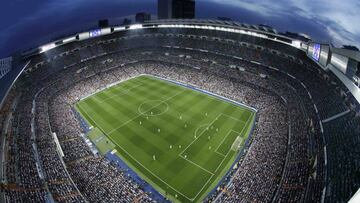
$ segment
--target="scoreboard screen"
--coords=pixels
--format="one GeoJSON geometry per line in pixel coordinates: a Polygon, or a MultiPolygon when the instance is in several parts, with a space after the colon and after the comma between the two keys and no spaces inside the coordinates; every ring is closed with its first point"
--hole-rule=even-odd
{"type": "Polygon", "coordinates": [[[95,30],[89,31],[89,37],[96,37],[101,35],[101,29],[97,29],[95,30]]]}
{"type": "Polygon", "coordinates": [[[314,44],[313,49],[312,58],[317,61],[319,61],[320,56],[320,52],[321,48],[320,44],[314,44]]]}

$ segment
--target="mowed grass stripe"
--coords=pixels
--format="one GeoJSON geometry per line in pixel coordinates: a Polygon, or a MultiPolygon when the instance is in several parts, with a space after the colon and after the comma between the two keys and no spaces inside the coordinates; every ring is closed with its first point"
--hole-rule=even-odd
{"type": "Polygon", "coordinates": [[[224,154],[226,156],[227,153],[223,154],[223,155],[216,153],[216,150],[221,143],[223,139],[228,133],[229,129],[243,128],[245,126],[242,124],[238,124],[237,120],[235,122],[227,117],[220,114],[212,124],[212,125],[204,129],[202,133],[197,140],[190,145],[182,154],[182,156],[188,155],[188,159],[189,159],[195,162],[200,166],[205,168],[215,174],[217,168],[224,158],[224,154]],[[213,154],[210,157],[205,155],[209,153],[213,154]],[[217,133],[216,129],[220,129],[217,133]]]}
{"type": "MultiPolygon", "coordinates": [[[[142,101],[141,98],[146,98],[150,97],[152,98],[156,96],[156,92],[150,90],[155,87],[153,87],[142,86],[131,91],[135,93],[132,95],[127,94],[119,98],[115,97],[111,98],[111,100],[107,101],[107,105],[103,105],[98,102],[97,97],[93,97],[90,99],[88,99],[82,107],[86,110],[89,115],[95,114],[95,117],[102,117],[101,125],[105,126],[103,129],[107,132],[113,129],[120,124],[138,115],[138,112],[133,110],[139,106],[142,101]],[[120,107],[121,111],[117,111],[120,107]],[[112,104],[111,101],[115,101],[112,104]],[[101,116],[105,114],[107,116],[101,116]],[[140,98],[140,100],[136,99],[140,98]]],[[[161,99],[158,95],[156,99],[161,99]]],[[[106,94],[111,94],[110,92],[106,94]]]]}
{"type": "MultiPolygon", "coordinates": [[[[160,154],[160,155],[164,153],[158,148],[154,146],[161,145],[166,146],[166,149],[169,145],[170,144],[159,143],[159,140],[153,139],[149,139],[152,141],[156,140],[156,143],[152,144],[151,144],[144,139],[138,136],[131,136],[132,138],[133,143],[133,147],[139,146],[143,146],[142,149],[148,150],[148,148],[154,150],[152,151],[147,151],[148,154],[150,154],[150,156],[147,158],[151,160],[151,153],[152,154],[160,154]]],[[[126,124],[127,129],[118,129],[121,131],[130,133],[129,132],[134,128],[138,128],[139,123],[136,121],[135,125],[130,127],[126,124]]],[[[148,132],[141,132],[140,134],[144,135],[155,134],[156,136],[156,130],[158,129],[154,128],[152,132],[146,131],[148,132]]],[[[199,100],[201,101],[201,103],[207,102],[205,103],[209,103],[209,101],[214,102],[216,101],[199,100]]],[[[167,122],[166,125],[161,125],[163,126],[167,126],[173,122],[167,122]]],[[[184,164],[180,163],[177,163],[179,164],[175,164],[175,166],[178,165],[182,166],[184,164]]],[[[210,106],[204,105],[203,104],[203,108],[207,108],[210,106]]],[[[155,168],[160,170],[163,168],[158,166],[157,167],[159,168],[155,168]]],[[[163,123],[162,121],[158,121],[155,123],[163,123]]],[[[159,117],[154,117],[155,119],[157,118],[161,118],[161,116],[157,116],[159,117]]],[[[169,114],[164,114],[164,116],[169,115],[171,115],[171,113],[169,114]]],[[[126,146],[130,146],[130,143],[127,143],[126,146]]],[[[178,101],[182,101],[182,97],[181,99],[180,97],[178,101]]],[[[172,136],[176,137],[177,136],[172,134],[171,136],[172,136]]],[[[144,158],[144,155],[140,156],[144,158]]],[[[195,169],[191,169],[192,172],[195,169]]],[[[165,174],[161,172],[160,172],[160,174],[165,174]]],[[[188,178],[192,179],[192,176],[188,178]]],[[[129,124],[130,124],[134,122],[130,122],[129,124]]],[[[172,118],[175,119],[179,119],[177,118],[172,118]]],[[[168,170],[167,168],[164,170],[168,170]]],[[[179,161],[182,162],[182,160],[179,161]]]]}
{"type": "MultiPolygon", "coordinates": [[[[185,141],[181,138],[186,136],[178,136],[172,132],[177,132],[181,134],[185,134],[189,129],[183,125],[174,125],[175,121],[178,122],[183,122],[178,117],[170,116],[174,113],[171,112],[173,108],[170,108],[169,112],[160,116],[152,117],[148,120],[142,117],[140,117],[129,123],[131,129],[132,128],[142,128],[145,132],[140,134],[148,138],[147,140],[151,144],[164,146],[167,150],[170,145],[178,145],[180,141],[185,141]],[[157,139],[152,139],[152,137],[146,135],[152,135],[157,136],[157,139]],[[175,141],[173,138],[170,142],[166,138],[175,137],[175,141]],[[142,121],[142,125],[139,125],[140,121],[142,121]],[[160,129],[161,131],[160,133],[156,130],[160,129]]],[[[123,129],[129,127],[128,125],[117,130],[120,131],[127,131],[127,129],[123,129]]],[[[192,139],[188,139],[188,141],[192,139]]],[[[144,144],[147,145],[148,143],[144,144]]]]}
{"type": "MultiPolygon", "coordinates": [[[[176,106],[174,109],[173,106],[173,102],[169,102],[171,107],[168,113],[165,114],[160,116],[154,117],[149,120],[145,120],[144,118],[140,118],[136,120],[134,120],[135,124],[134,128],[136,126],[140,127],[144,127],[145,129],[149,128],[153,128],[152,131],[147,133],[158,133],[155,131],[159,128],[161,128],[162,135],[167,134],[166,138],[171,137],[178,137],[173,133],[171,132],[185,133],[190,130],[191,131],[195,132],[196,128],[190,126],[189,121],[188,121],[184,118],[183,117],[180,121],[179,117],[173,115],[175,115],[180,114],[177,112],[173,113],[172,110],[176,111],[176,106]],[[183,122],[183,124],[187,123],[187,125],[186,129],[185,126],[180,124],[181,125],[177,125],[173,124],[179,122],[183,122]],[[142,126],[138,126],[140,121],[142,121],[142,126]],[[154,126],[160,126],[155,128],[154,127],[154,126]],[[165,124],[167,125],[162,125],[165,124]]],[[[214,109],[211,105],[213,104],[212,103],[206,100],[198,100],[197,104],[198,103],[202,108],[198,108],[199,112],[205,112],[200,110],[205,109],[210,109],[208,108],[214,109]]],[[[196,113],[195,115],[191,114],[193,118],[199,119],[204,117],[206,116],[202,113],[196,113]]],[[[172,145],[177,144],[177,142],[169,142],[166,144],[172,145]]],[[[189,103],[190,104],[186,103],[182,105],[189,106],[194,106],[193,104],[189,103]]],[[[192,141],[193,140],[190,136],[190,139],[187,139],[192,141]]],[[[181,97],[180,101],[184,101],[181,97]]],[[[209,120],[213,118],[209,116],[209,120]]],[[[183,96],[188,98],[188,95],[183,96]]],[[[152,142],[155,139],[151,139],[152,142]]],[[[121,130],[123,129],[118,129],[121,130]]]]}
{"type": "MultiPolygon", "coordinates": [[[[138,115],[127,121],[121,125],[113,129],[109,132],[106,133],[110,135],[119,129],[123,126],[137,118],[144,115],[144,114],[149,116],[146,117],[152,116],[152,110],[167,102],[169,100],[174,98],[175,97],[179,96],[183,91],[179,92],[178,92],[170,97],[164,100],[159,100],[159,103],[155,104],[155,106],[148,108],[144,109],[143,111],[139,112],[139,108],[136,110],[140,113],[138,115]]],[[[153,101],[155,100],[151,100],[149,101],[153,101]]],[[[148,101],[147,99],[145,102],[148,101]]]]}
{"type": "MultiPolygon", "coordinates": [[[[180,152],[178,146],[173,144],[174,148],[170,149],[168,144],[164,144],[158,139],[158,143],[154,143],[149,140],[154,140],[154,137],[160,136],[155,133],[147,134],[149,137],[149,139],[141,136],[136,136],[140,133],[146,133],[146,131],[141,130],[134,132],[130,126],[129,128],[123,129],[126,130],[126,134],[122,134],[121,138],[112,136],[111,138],[115,140],[123,143],[122,147],[128,150],[133,150],[137,152],[133,154],[136,159],[142,163],[147,165],[154,173],[158,175],[162,175],[162,179],[174,186],[171,181],[179,172],[183,171],[187,164],[184,164],[184,161],[174,155],[180,152]],[[169,171],[168,166],[170,164],[176,164],[172,166],[177,166],[175,171],[169,171]],[[156,154],[156,162],[153,161],[152,156],[156,154]],[[172,152],[173,156],[167,156],[172,152]]],[[[194,167],[190,167],[191,171],[200,169],[194,167]]],[[[187,169],[184,173],[189,172],[187,169]]]]}
{"type": "Polygon", "coordinates": [[[230,130],[228,134],[223,138],[223,140],[216,150],[216,152],[217,152],[221,154],[226,155],[231,149],[231,147],[235,140],[238,136],[242,137],[240,133],[236,131],[230,130]]]}
{"type": "MultiPolygon", "coordinates": [[[[135,86],[141,85],[143,84],[142,79],[138,78],[133,78],[128,80],[127,79],[126,83],[120,84],[122,85],[117,85],[110,87],[106,89],[108,91],[117,90],[120,92],[121,91],[125,91],[130,89],[128,88],[131,88],[135,86]]],[[[101,91],[94,94],[90,97],[84,99],[83,101],[85,101],[90,98],[94,96],[95,96],[101,99],[99,100],[103,100],[107,98],[107,96],[103,94],[107,91],[102,91],[101,91]]]]}
{"type": "MultiPolygon", "coordinates": [[[[245,129],[246,122],[252,114],[250,110],[199,92],[162,80],[149,76],[140,76],[121,83],[81,101],[77,105],[79,110],[88,122],[102,130],[111,141],[116,144],[117,154],[141,176],[164,194],[166,192],[173,201],[179,200],[185,202],[199,201],[213,186],[220,179],[219,175],[224,173],[230,165],[229,161],[234,159],[237,153],[231,150],[225,151],[232,146],[231,141],[235,139],[234,135],[225,136],[232,130],[248,132],[245,129]],[[204,132],[205,125],[210,123],[214,124],[211,132],[204,132]],[[202,139],[194,140],[196,130],[198,135],[203,132],[206,136],[202,139]],[[189,144],[189,150],[185,150],[188,155],[186,160],[180,155],[189,144]],[[139,114],[139,106],[141,112],[146,114],[153,112],[156,116],[139,114]],[[218,128],[218,135],[214,135],[215,126],[218,128]],[[158,104],[153,100],[160,100],[158,104]],[[152,160],[155,154],[156,160],[152,160]],[[216,116],[221,119],[215,120],[216,116]],[[190,145],[195,142],[194,146],[190,145]]],[[[244,140],[249,136],[244,134],[244,140]]]]}
{"type": "MultiPolygon", "coordinates": [[[[148,91],[150,90],[148,87],[144,86],[145,87],[140,87],[128,94],[121,97],[114,97],[107,101],[108,105],[101,105],[101,108],[104,108],[104,112],[105,110],[109,116],[109,122],[111,122],[116,121],[113,125],[116,126],[123,122],[124,120],[128,120],[132,118],[138,114],[138,112],[133,110],[138,108],[141,103],[144,101],[135,99],[138,98],[147,98],[158,99],[160,98],[156,95],[155,95],[153,91],[148,91]],[[119,118],[122,118],[120,122],[116,122],[118,121],[117,120],[112,118],[111,116],[119,118]],[[123,109],[119,112],[118,110],[119,108],[123,109]]],[[[112,93],[108,93],[106,94],[110,94],[112,93]]]]}

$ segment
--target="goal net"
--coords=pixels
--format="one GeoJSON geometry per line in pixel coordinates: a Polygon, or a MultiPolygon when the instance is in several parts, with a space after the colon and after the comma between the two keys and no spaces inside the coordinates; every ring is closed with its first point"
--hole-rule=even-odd
{"type": "Polygon", "coordinates": [[[231,150],[236,151],[240,149],[241,145],[243,140],[242,137],[238,136],[237,137],[233,143],[231,147],[231,150]]]}

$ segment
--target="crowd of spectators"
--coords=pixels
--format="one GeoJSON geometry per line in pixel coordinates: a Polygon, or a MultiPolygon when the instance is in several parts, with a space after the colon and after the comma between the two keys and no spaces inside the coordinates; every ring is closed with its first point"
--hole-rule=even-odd
{"type": "MultiPolygon", "coordinates": [[[[34,59],[27,73],[20,80],[18,87],[20,98],[11,121],[12,131],[7,136],[8,149],[6,167],[7,198],[11,201],[45,201],[48,197],[60,202],[133,202],[153,202],[151,195],[108,160],[92,153],[82,136],[85,132],[80,126],[73,108],[77,101],[114,83],[142,74],[149,74],[189,84],[251,106],[258,110],[254,131],[235,168],[225,177],[216,190],[207,197],[205,201],[234,202],[269,202],[320,201],[322,190],[326,185],[324,147],[323,136],[329,137],[346,125],[352,131],[347,144],[353,147],[359,146],[359,139],[355,137],[359,129],[352,113],[346,116],[346,122],[339,122],[339,126],[327,125],[323,126],[320,121],[349,109],[338,95],[328,77],[304,58],[298,59],[277,51],[283,50],[282,46],[271,49],[264,48],[265,44],[245,38],[241,44],[236,40],[218,39],[219,33],[212,34],[201,31],[190,36],[188,32],[169,30],[120,36],[110,36],[73,45],[68,45],[34,59]],[[64,157],[57,149],[56,137],[64,153],[64,157]]],[[[347,175],[343,181],[333,180],[327,196],[328,200],[337,199],[339,195],[336,191],[342,191],[341,184],[351,182],[352,186],[344,197],[345,201],[360,182],[349,180],[353,176],[347,175]]],[[[359,173],[355,170],[359,163],[355,161],[357,151],[353,150],[347,159],[333,162],[345,164],[342,170],[347,169],[359,173]]],[[[332,150],[341,152],[342,158],[346,157],[347,149],[333,146],[332,150]]],[[[290,51],[292,55],[299,56],[298,52],[290,51]]],[[[332,171],[338,166],[329,164],[332,171]]],[[[337,173],[333,172],[328,177],[334,177],[337,173]]],[[[330,142],[335,144],[335,139],[331,137],[330,142]]],[[[230,38],[234,36],[222,36],[230,38]]]]}

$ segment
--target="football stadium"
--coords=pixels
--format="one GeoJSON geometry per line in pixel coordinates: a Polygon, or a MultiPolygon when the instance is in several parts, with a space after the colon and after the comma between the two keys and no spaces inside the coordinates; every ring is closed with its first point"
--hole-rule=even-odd
{"type": "Polygon", "coordinates": [[[355,202],[359,200],[360,172],[360,52],[334,47],[333,45],[279,33],[269,26],[251,25],[228,20],[189,19],[184,13],[185,18],[146,19],[139,22],[113,26],[108,25],[68,35],[16,54],[1,60],[0,96],[1,162],[1,180],[0,202],[237,202],[355,202]]]}

